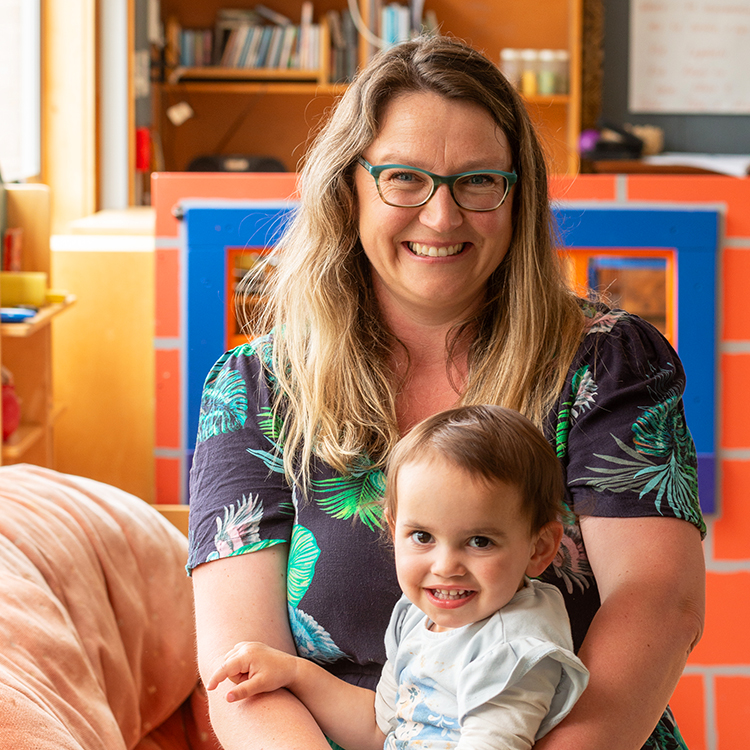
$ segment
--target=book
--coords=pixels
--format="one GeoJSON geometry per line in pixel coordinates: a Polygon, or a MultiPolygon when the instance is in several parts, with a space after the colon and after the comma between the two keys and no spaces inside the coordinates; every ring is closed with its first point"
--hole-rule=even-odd
{"type": "Polygon", "coordinates": [[[223,65],[224,53],[231,36],[231,32],[236,30],[243,25],[254,25],[262,23],[262,17],[252,10],[244,9],[225,9],[218,10],[214,27],[213,64],[218,65],[223,65]]]}
{"type": "Polygon", "coordinates": [[[228,67],[243,67],[246,59],[249,53],[255,31],[259,27],[253,26],[243,26],[239,31],[234,53],[231,60],[228,60],[228,67]]]}
{"type": "Polygon", "coordinates": [[[265,63],[265,67],[272,69],[278,68],[281,51],[281,47],[284,34],[284,26],[280,25],[276,25],[272,27],[273,28],[269,51],[265,63]]]}
{"type": "Polygon", "coordinates": [[[287,68],[294,67],[295,51],[296,53],[295,44],[297,38],[298,28],[294,25],[288,25],[285,28],[278,68],[287,68]]]}
{"type": "Polygon", "coordinates": [[[284,26],[292,23],[291,19],[269,8],[262,4],[257,4],[254,8],[254,12],[273,24],[284,26]]]}
{"type": "Polygon", "coordinates": [[[270,49],[270,45],[274,29],[281,27],[270,25],[266,25],[262,27],[261,35],[256,55],[254,60],[253,67],[258,68],[264,68],[270,49]]]}
{"type": "Polygon", "coordinates": [[[254,26],[252,32],[251,39],[244,59],[238,63],[238,67],[249,68],[254,68],[257,55],[263,34],[264,26],[254,26]]]}

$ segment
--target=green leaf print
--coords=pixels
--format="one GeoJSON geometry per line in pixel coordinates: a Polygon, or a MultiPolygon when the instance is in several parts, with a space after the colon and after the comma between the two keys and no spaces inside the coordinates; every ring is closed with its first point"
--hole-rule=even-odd
{"type": "Polygon", "coordinates": [[[283,446],[281,442],[282,430],[282,421],[276,416],[271,408],[265,407],[259,412],[257,422],[260,431],[273,448],[272,451],[253,449],[247,449],[249,453],[262,461],[271,472],[284,474],[283,456],[283,446]]]}
{"type": "Polygon", "coordinates": [[[246,421],[248,405],[245,381],[238,371],[230,369],[221,369],[218,373],[210,372],[203,394],[200,411],[197,441],[201,442],[211,437],[241,429],[246,421]]]}
{"type": "Polygon", "coordinates": [[[589,372],[589,366],[586,365],[575,372],[571,382],[571,395],[563,404],[558,415],[556,431],[556,455],[561,459],[567,454],[568,438],[573,419],[577,417],[579,412],[586,408],[590,408],[594,400],[597,387],[589,372]]]}
{"type": "Polygon", "coordinates": [[[320,554],[320,549],[312,532],[303,526],[295,523],[292,533],[287,569],[287,598],[289,603],[293,608],[298,606],[312,582],[315,566],[320,554]]]}
{"type": "Polygon", "coordinates": [[[379,470],[360,471],[345,477],[339,477],[323,480],[313,481],[312,485],[316,493],[316,501],[324,510],[335,518],[344,519],[355,517],[371,529],[381,528],[382,512],[382,499],[385,489],[385,474],[379,470]],[[327,497],[318,497],[317,494],[327,494],[327,497]]]}
{"type": "Polygon", "coordinates": [[[612,467],[586,467],[599,476],[583,477],[576,482],[612,492],[638,491],[639,497],[652,496],[657,512],[662,513],[662,504],[667,503],[676,517],[689,521],[705,529],[699,508],[697,485],[696,456],[693,442],[679,408],[680,387],[676,386],[666,391],[659,387],[671,379],[672,372],[663,370],[655,376],[657,384],[653,395],[663,398],[652,407],[645,408],[631,428],[634,436],[634,449],[612,435],[620,454],[609,455],[594,454],[612,467]]]}

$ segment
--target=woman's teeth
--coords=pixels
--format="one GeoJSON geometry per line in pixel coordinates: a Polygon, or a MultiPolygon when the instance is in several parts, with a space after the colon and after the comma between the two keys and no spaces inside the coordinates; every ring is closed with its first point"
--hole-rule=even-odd
{"type": "Polygon", "coordinates": [[[432,592],[435,598],[442,599],[457,599],[464,598],[473,592],[467,590],[450,590],[432,589],[432,592]]]}
{"type": "Polygon", "coordinates": [[[464,248],[464,243],[460,243],[449,246],[445,246],[437,247],[409,241],[408,245],[411,251],[417,255],[432,257],[442,257],[451,256],[459,253],[464,248]]]}

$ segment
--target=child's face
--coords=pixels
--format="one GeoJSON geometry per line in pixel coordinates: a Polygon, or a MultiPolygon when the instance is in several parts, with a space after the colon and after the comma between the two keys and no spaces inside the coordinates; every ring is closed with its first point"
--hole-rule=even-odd
{"type": "Polygon", "coordinates": [[[549,524],[537,533],[531,533],[529,520],[521,511],[521,495],[516,487],[500,482],[488,483],[446,461],[437,460],[409,463],[401,467],[396,478],[398,503],[393,531],[396,565],[399,583],[406,596],[434,622],[432,630],[441,631],[456,628],[487,618],[507,604],[522,585],[524,575],[535,576],[542,572],[551,559],[550,545],[559,540],[549,524]]]}

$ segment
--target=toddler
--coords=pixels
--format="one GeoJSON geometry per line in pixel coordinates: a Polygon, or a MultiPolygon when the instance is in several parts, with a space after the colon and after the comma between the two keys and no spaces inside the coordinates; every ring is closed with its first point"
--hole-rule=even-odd
{"type": "Polygon", "coordinates": [[[387,659],[376,693],[344,682],[312,662],[257,643],[239,643],[206,685],[210,691],[226,678],[237,684],[226,696],[231,701],[286,687],[305,704],[325,734],[340,746],[360,750],[400,750],[419,745],[436,748],[526,750],[566,716],[588,682],[588,671],[573,653],[569,623],[561,594],[555,587],[535,580],[551,563],[561,541],[564,485],[560,465],[550,445],[529,420],[512,410],[494,406],[468,406],[439,413],[420,423],[398,443],[390,458],[384,512],[394,547],[396,569],[403,596],[394,609],[385,638],[387,659]]]}

